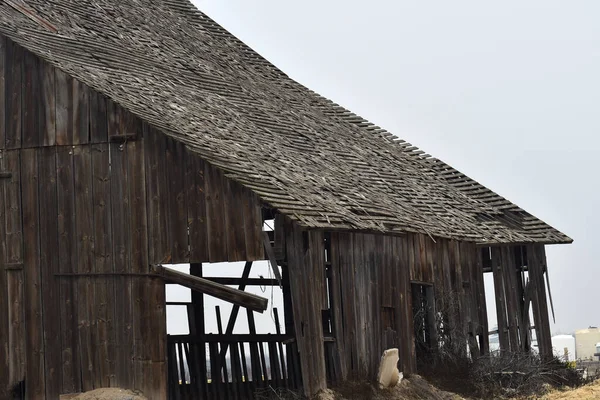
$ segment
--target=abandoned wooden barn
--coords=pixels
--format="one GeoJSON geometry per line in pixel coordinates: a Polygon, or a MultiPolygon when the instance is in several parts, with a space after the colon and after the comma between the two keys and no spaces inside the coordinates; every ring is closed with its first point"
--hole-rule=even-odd
{"type": "Polygon", "coordinates": [[[256,390],[267,386],[297,389],[310,396],[329,385],[356,378],[374,379],[383,349],[399,347],[401,372],[416,372],[419,354],[449,344],[474,356],[489,352],[487,315],[483,281],[485,272],[493,273],[500,344],[504,351],[530,351],[533,331],[543,357],[551,354],[544,245],[571,242],[570,238],[456,170],[297,83],[184,0],[0,0],[0,280],[0,398],[57,399],[59,395],[109,386],[141,390],[149,399],[186,399],[251,398],[256,390]],[[265,299],[242,292],[246,286],[266,283],[283,286],[282,330],[272,335],[255,334],[253,313],[266,307],[265,299]],[[167,336],[165,317],[165,282],[175,282],[195,289],[188,310],[190,335],[167,336]],[[235,303],[229,323],[233,324],[241,307],[248,316],[250,334],[233,334],[229,326],[218,334],[206,334],[203,302],[207,294],[235,303]],[[203,263],[246,261],[242,277],[203,279],[203,263]],[[256,281],[247,277],[253,261],[269,260],[277,279],[256,281]],[[190,275],[173,272],[166,264],[190,263],[190,275]],[[273,232],[262,231],[264,220],[275,220],[273,232]]]}

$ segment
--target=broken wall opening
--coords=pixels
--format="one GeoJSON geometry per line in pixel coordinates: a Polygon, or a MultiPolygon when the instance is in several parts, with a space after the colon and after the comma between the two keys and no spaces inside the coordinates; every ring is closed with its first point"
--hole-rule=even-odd
{"type": "Polygon", "coordinates": [[[433,351],[437,348],[437,339],[436,316],[434,288],[432,284],[420,282],[411,282],[411,289],[412,303],[415,349],[417,358],[417,362],[424,359],[433,351]]]}
{"type": "Polygon", "coordinates": [[[298,369],[292,365],[296,356],[287,346],[294,341],[294,333],[285,331],[285,311],[283,290],[272,266],[268,261],[182,264],[170,267],[226,286],[269,299],[268,308],[262,313],[176,285],[168,285],[166,302],[168,327],[169,381],[169,394],[171,398],[209,399],[214,398],[252,398],[255,392],[273,387],[294,388],[300,385],[298,369]]]}

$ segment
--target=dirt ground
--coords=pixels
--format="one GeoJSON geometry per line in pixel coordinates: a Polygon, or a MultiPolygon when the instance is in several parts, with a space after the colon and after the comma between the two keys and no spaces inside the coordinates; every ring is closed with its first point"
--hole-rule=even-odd
{"type": "MultiPolygon", "coordinates": [[[[456,394],[439,390],[417,375],[413,375],[409,378],[403,380],[396,388],[385,390],[378,390],[368,383],[350,383],[343,387],[339,387],[334,391],[329,391],[320,395],[319,400],[468,400],[456,394]]],[[[148,400],[144,397],[131,391],[115,388],[105,388],[79,394],[61,396],[59,400],[148,400]]],[[[534,399],[547,400],[587,400],[600,399],[600,379],[592,383],[572,390],[553,390],[547,394],[534,399]]],[[[270,398],[288,399],[284,395],[270,398]]],[[[531,400],[535,398],[530,398],[521,400],[531,400]]]]}
{"type": "Polygon", "coordinates": [[[464,400],[464,398],[456,394],[443,391],[436,388],[430,384],[424,379],[417,375],[411,375],[411,377],[403,379],[398,386],[391,389],[381,390],[376,390],[373,386],[366,383],[347,384],[345,387],[337,387],[333,396],[324,397],[323,400],[414,400],[464,400]]]}
{"type": "Polygon", "coordinates": [[[60,396],[60,400],[147,400],[146,397],[141,396],[131,391],[117,388],[102,388],[91,391],[85,393],[70,395],[64,395],[60,396]]]}

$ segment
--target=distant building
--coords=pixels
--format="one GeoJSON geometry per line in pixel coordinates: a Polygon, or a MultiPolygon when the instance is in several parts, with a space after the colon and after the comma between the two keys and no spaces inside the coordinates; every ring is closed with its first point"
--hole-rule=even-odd
{"type": "Polygon", "coordinates": [[[600,340],[600,328],[594,327],[589,328],[576,331],[575,335],[576,345],[576,356],[578,360],[591,360],[595,359],[594,355],[596,352],[596,345],[600,340]]]}
{"type": "Polygon", "coordinates": [[[576,343],[574,335],[556,335],[552,337],[552,342],[553,352],[556,357],[563,361],[574,361],[576,358],[576,343]]]}

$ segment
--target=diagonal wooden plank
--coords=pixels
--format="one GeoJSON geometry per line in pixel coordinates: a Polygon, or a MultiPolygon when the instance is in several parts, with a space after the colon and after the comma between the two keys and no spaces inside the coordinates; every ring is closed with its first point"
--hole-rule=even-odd
{"type": "MultiPolygon", "coordinates": [[[[239,312],[240,306],[236,304],[233,306],[232,311],[229,318],[225,333],[227,335],[232,335],[233,331],[237,317],[239,312]]],[[[249,276],[252,264],[252,261],[247,261],[245,265],[244,269],[242,273],[241,282],[239,286],[237,290],[244,291],[246,287],[246,282],[249,276]]],[[[228,343],[224,343],[220,353],[220,357],[224,359],[228,349],[228,343]]]]}

